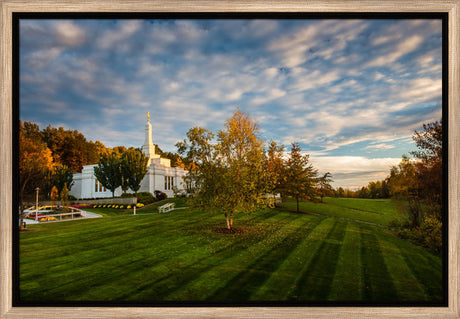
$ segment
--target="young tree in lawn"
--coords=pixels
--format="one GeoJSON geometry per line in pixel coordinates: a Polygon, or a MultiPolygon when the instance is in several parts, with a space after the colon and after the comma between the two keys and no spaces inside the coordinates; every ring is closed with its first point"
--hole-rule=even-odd
{"type": "Polygon", "coordinates": [[[112,197],[114,197],[115,190],[121,185],[121,171],[120,167],[121,163],[120,156],[115,152],[113,152],[108,154],[104,154],[101,158],[98,164],[94,169],[94,173],[96,177],[101,184],[112,192],[112,197]]]}
{"type": "Polygon", "coordinates": [[[233,215],[240,212],[252,212],[261,207],[266,205],[266,185],[264,179],[264,148],[263,141],[258,138],[257,134],[259,130],[257,123],[246,114],[237,109],[231,118],[226,121],[225,126],[225,130],[219,131],[217,148],[218,184],[218,191],[216,194],[215,202],[221,209],[226,219],[228,229],[232,229],[233,225],[233,215]]]}
{"type": "Polygon", "coordinates": [[[126,185],[130,188],[135,192],[135,196],[137,197],[137,193],[140,188],[143,179],[147,173],[147,169],[148,158],[145,154],[138,150],[130,148],[122,155],[121,160],[121,171],[123,178],[126,182],[126,185]]]}
{"type": "Polygon", "coordinates": [[[265,157],[265,166],[264,170],[266,181],[267,192],[274,196],[282,191],[282,187],[285,181],[284,164],[283,155],[284,147],[283,145],[279,146],[275,141],[271,141],[268,147],[265,157]]]}
{"type": "Polygon", "coordinates": [[[321,199],[321,202],[323,202],[323,197],[325,196],[329,196],[334,193],[333,192],[333,187],[329,184],[334,181],[332,180],[330,172],[326,172],[324,175],[318,178],[318,187],[317,192],[321,199]]]}
{"type": "Polygon", "coordinates": [[[68,206],[69,208],[68,201],[69,191],[65,183],[60,193],[60,197],[63,208],[63,211],[66,212],[68,211],[68,206]]]}
{"type": "Polygon", "coordinates": [[[219,131],[217,143],[213,143],[214,135],[210,130],[197,127],[191,129],[187,134],[188,139],[176,144],[179,152],[187,162],[194,163],[188,173],[189,182],[192,186],[190,197],[191,205],[211,211],[221,211],[226,219],[227,229],[232,229],[234,215],[239,212],[250,212],[266,204],[265,194],[266,190],[263,177],[264,163],[263,142],[257,137],[258,125],[238,109],[232,117],[225,122],[225,130],[219,131]]]}
{"type": "Polygon", "coordinates": [[[300,147],[298,143],[292,143],[292,145],[286,165],[286,180],[285,191],[287,195],[295,198],[297,205],[297,212],[299,212],[299,203],[300,199],[308,199],[314,197],[315,193],[315,181],[317,172],[309,161],[309,154],[302,155],[300,147]]]}
{"type": "Polygon", "coordinates": [[[51,205],[52,209],[54,209],[54,205],[55,203],[59,198],[59,192],[56,186],[53,186],[50,193],[51,205]]]}
{"type": "Polygon", "coordinates": [[[19,133],[19,197],[21,208],[21,229],[23,229],[24,211],[24,206],[25,198],[34,194],[37,187],[42,187],[46,181],[50,171],[53,170],[54,165],[51,151],[47,148],[45,144],[38,139],[28,136],[26,134],[24,126],[21,123],[19,133]]]}

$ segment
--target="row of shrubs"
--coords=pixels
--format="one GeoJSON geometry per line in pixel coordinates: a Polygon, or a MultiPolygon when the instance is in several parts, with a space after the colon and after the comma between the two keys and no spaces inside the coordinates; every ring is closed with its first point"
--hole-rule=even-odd
{"type": "Polygon", "coordinates": [[[441,254],[442,244],[442,222],[436,218],[430,217],[425,217],[420,225],[416,227],[411,227],[409,222],[400,222],[395,220],[390,222],[389,226],[396,230],[397,234],[404,239],[408,239],[413,242],[429,249],[433,252],[437,254],[441,254]]]}
{"type": "MultiPolygon", "coordinates": [[[[129,209],[134,208],[134,205],[130,205],[116,204],[96,204],[92,205],[92,208],[104,208],[121,209],[129,209]]],[[[144,204],[140,203],[138,203],[135,205],[137,208],[141,208],[144,207],[144,204]]]]}

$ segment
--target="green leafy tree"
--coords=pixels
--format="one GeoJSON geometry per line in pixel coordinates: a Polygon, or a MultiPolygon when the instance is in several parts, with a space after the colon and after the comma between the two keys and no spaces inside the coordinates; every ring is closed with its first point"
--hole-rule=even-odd
{"type": "Polygon", "coordinates": [[[267,191],[270,194],[274,196],[277,194],[282,192],[282,187],[285,180],[285,173],[283,155],[284,150],[284,146],[280,145],[273,141],[271,141],[268,147],[265,157],[265,164],[264,173],[267,191]]]}
{"type": "Polygon", "coordinates": [[[368,195],[367,197],[372,199],[381,198],[382,196],[382,182],[380,181],[372,181],[371,183],[370,181],[367,187],[368,189],[368,195]]]}
{"type": "Polygon", "coordinates": [[[311,199],[315,194],[315,181],[317,172],[309,161],[309,154],[302,155],[300,146],[296,143],[292,143],[292,145],[286,165],[286,176],[285,191],[288,196],[292,196],[296,201],[297,205],[297,212],[299,212],[299,203],[300,199],[311,199]]]}
{"type": "Polygon", "coordinates": [[[111,152],[113,153],[106,154],[102,156],[98,164],[94,168],[94,174],[98,180],[101,184],[112,192],[112,197],[115,197],[115,191],[121,184],[121,170],[120,168],[121,164],[121,160],[120,155],[115,152],[111,152]]]}
{"type": "Polygon", "coordinates": [[[74,183],[73,179],[73,175],[69,168],[65,165],[59,164],[55,166],[52,176],[52,184],[57,187],[59,193],[60,192],[61,192],[65,184],[69,191],[70,191],[74,183]]]}
{"type": "Polygon", "coordinates": [[[408,212],[409,216],[409,221],[412,228],[419,226],[423,218],[423,212],[421,208],[420,200],[419,181],[417,176],[416,164],[407,157],[405,155],[399,165],[391,167],[388,188],[389,186],[390,195],[394,198],[408,200],[409,206],[408,212]]]}
{"type": "Polygon", "coordinates": [[[319,178],[317,182],[318,184],[317,192],[321,199],[321,202],[323,202],[323,197],[332,195],[333,193],[333,187],[329,183],[333,182],[331,173],[327,171],[324,175],[319,178]]]}
{"type": "Polygon", "coordinates": [[[138,150],[130,148],[122,155],[121,160],[121,172],[123,179],[126,183],[126,185],[130,188],[135,192],[135,196],[137,197],[137,193],[140,188],[143,179],[147,173],[147,169],[148,158],[145,154],[138,150]]]}
{"type": "Polygon", "coordinates": [[[186,188],[190,196],[189,199],[191,205],[197,207],[205,207],[211,210],[215,207],[213,204],[214,194],[217,190],[215,171],[216,167],[214,161],[216,154],[213,142],[215,135],[210,130],[199,127],[193,127],[187,133],[187,139],[176,144],[178,151],[186,160],[190,164],[186,166],[188,172],[185,178],[186,188]]]}

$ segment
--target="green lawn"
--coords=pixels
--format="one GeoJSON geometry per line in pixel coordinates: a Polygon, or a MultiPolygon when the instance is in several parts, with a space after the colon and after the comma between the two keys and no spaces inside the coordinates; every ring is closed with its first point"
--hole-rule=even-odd
{"type": "Polygon", "coordinates": [[[301,208],[305,215],[289,212],[296,203],[288,203],[277,209],[268,209],[252,214],[236,215],[235,227],[246,231],[242,234],[232,235],[215,233],[216,228],[224,227],[225,221],[222,215],[211,215],[197,210],[183,209],[159,215],[155,205],[138,210],[136,217],[129,211],[113,213],[110,217],[27,226],[33,231],[20,232],[20,297],[22,301],[207,301],[215,302],[230,301],[293,301],[410,302],[415,301],[440,302],[442,298],[442,282],[441,259],[422,248],[395,237],[385,226],[397,214],[391,201],[360,201],[345,199],[327,199],[325,204],[302,203],[301,208]]]}
{"type": "MultiPolygon", "coordinates": [[[[304,213],[328,216],[350,220],[354,220],[387,226],[392,220],[405,218],[397,211],[396,206],[402,203],[388,199],[365,199],[343,198],[324,198],[324,203],[304,202],[300,203],[300,211],[304,213]]],[[[296,211],[296,201],[291,201],[281,204],[281,207],[285,208],[291,211],[296,211]]]]}

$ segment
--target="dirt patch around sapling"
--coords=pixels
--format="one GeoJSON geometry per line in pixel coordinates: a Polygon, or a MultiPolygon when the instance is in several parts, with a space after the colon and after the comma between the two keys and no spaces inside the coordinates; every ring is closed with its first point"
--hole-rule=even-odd
{"type": "Polygon", "coordinates": [[[244,229],[234,228],[230,229],[223,227],[219,227],[221,228],[217,228],[213,229],[213,232],[226,235],[238,235],[248,233],[248,230],[244,229]]]}

